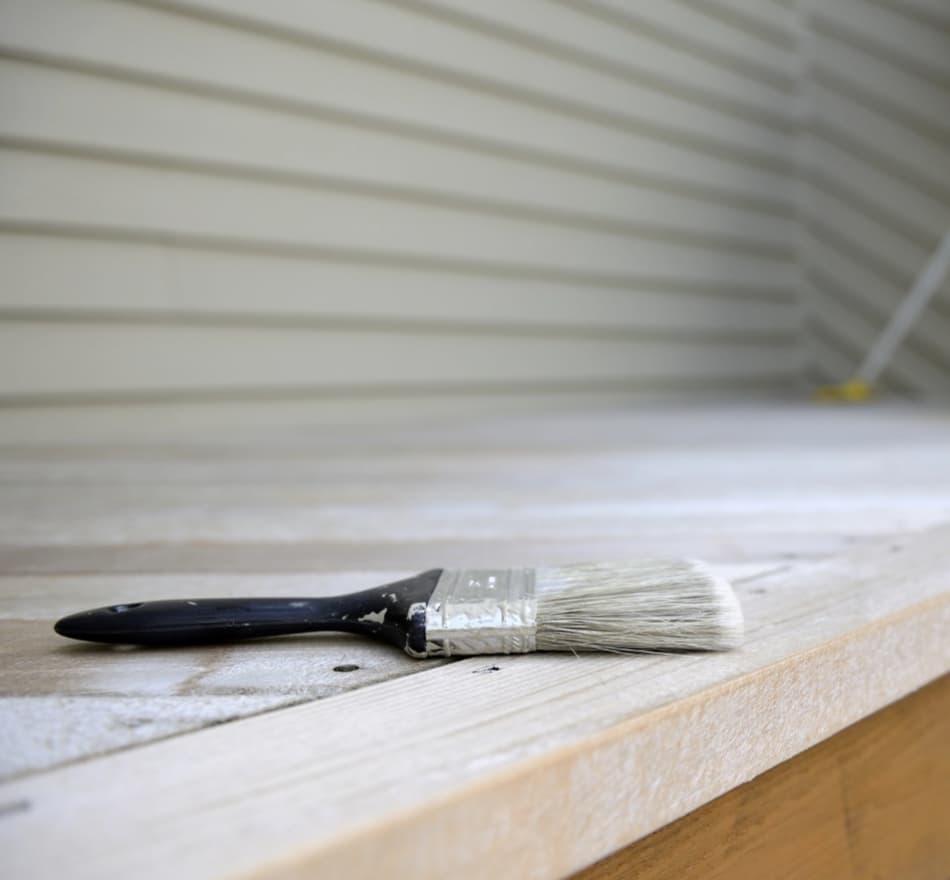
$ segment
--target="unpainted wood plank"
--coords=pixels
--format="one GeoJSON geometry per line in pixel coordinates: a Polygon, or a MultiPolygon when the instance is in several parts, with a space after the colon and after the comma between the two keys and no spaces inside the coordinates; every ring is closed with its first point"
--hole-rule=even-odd
{"type": "Polygon", "coordinates": [[[0,777],[6,778],[282,707],[322,698],[427,669],[442,661],[416,661],[389,647],[342,634],[322,634],[255,641],[241,645],[200,647],[181,651],[108,649],[64,640],[52,631],[53,621],[68,613],[118,602],[168,598],[332,595],[394,580],[405,572],[354,571],[322,574],[236,576],[0,578],[0,739],[8,745],[0,754],[0,777]]]}
{"type": "Polygon", "coordinates": [[[461,417],[400,427],[321,426],[124,446],[114,443],[75,449],[7,449],[0,465],[0,567],[9,573],[279,572],[420,569],[435,565],[526,564],[646,555],[699,555],[725,562],[826,555],[854,540],[931,525],[950,516],[950,471],[945,467],[950,429],[942,416],[894,406],[845,411],[807,406],[782,408],[749,406],[723,410],[669,407],[643,414],[528,415],[486,418],[461,417]]]}
{"type": "Polygon", "coordinates": [[[748,620],[748,641],[740,651],[718,655],[613,657],[536,655],[462,661],[404,679],[135,749],[0,786],[0,802],[16,805],[0,825],[0,843],[13,873],[57,877],[68,852],[75,877],[160,876],[173,861],[181,878],[250,874],[295,878],[316,871],[355,878],[378,876],[379,867],[418,877],[515,875],[528,878],[563,874],[581,867],[684,814],[950,670],[950,539],[950,526],[801,571],[754,580],[738,587],[748,620]],[[138,835],[145,829],[163,829],[142,848],[138,835]]]}
{"type": "Polygon", "coordinates": [[[765,877],[804,878],[811,880],[855,880],[872,877],[935,880],[945,875],[950,859],[950,680],[948,675],[863,720],[575,876],[572,880],[678,880],[684,878],[755,880],[765,877]]]}
{"type": "MultiPolygon", "coordinates": [[[[259,640],[242,644],[167,650],[108,648],[67,641],[53,633],[52,624],[59,617],[83,609],[130,601],[172,598],[261,596],[321,596],[357,590],[405,577],[406,571],[350,571],[291,575],[59,577],[0,578],[0,740],[8,746],[0,752],[0,780],[275,709],[329,697],[372,684],[422,672],[446,661],[413,659],[387,646],[353,636],[326,633],[259,640]]],[[[754,564],[719,566],[718,571],[730,578],[753,578],[781,566],[754,564]]]]}

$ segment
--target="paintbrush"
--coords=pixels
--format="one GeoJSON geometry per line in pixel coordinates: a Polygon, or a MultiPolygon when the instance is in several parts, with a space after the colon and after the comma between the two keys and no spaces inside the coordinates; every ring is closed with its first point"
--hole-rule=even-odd
{"type": "Polygon", "coordinates": [[[71,638],[104,643],[162,646],[207,644],[286,634],[331,630],[368,635],[398,647],[414,658],[562,651],[650,652],[729,649],[740,644],[743,628],[742,612],[730,584],[694,560],[645,560],[631,563],[570,565],[561,567],[478,570],[434,569],[404,580],[350,594],[317,598],[271,598],[163,600],[114,605],[69,615],[55,623],[55,632],[71,638]]]}

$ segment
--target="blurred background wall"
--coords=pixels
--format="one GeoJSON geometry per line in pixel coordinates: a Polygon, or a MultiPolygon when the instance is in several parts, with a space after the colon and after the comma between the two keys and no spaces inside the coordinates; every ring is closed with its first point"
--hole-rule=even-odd
{"type": "MultiPolygon", "coordinates": [[[[827,4],[772,0],[479,0],[413,0],[114,2],[107,0],[0,0],[0,438],[67,437],[104,430],[306,417],[327,419],[678,396],[803,393],[808,383],[846,378],[950,221],[950,9],[944,0],[838,0],[827,4]]],[[[890,378],[899,390],[934,392],[950,379],[950,301],[936,305],[895,364],[890,378]]]]}
{"type": "MultiPolygon", "coordinates": [[[[837,381],[851,373],[950,224],[950,3],[945,0],[815,0],[800,45],[805,66],[801,90],[804,124],[801,132],[802,262],[809,378],[814,382],[837,381]]],[[[950,393],[950,278],[887,370],[886,381],[894,391],[946,399],[950,393]]]]}

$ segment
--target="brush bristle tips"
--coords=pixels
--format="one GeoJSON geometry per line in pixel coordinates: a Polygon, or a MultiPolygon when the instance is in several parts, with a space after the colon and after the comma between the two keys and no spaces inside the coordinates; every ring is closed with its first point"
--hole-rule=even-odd
{"type": "Polygon", "coordinates": [[[743,619],[740,605],[728,581],[716,574],[704,563],[693,560],[648,560],[634,563],[580,565],[538,570],[538,650],[570,651],[656,652],[696,650],[717,651],[738,647],[743,638],[743,619]]]}

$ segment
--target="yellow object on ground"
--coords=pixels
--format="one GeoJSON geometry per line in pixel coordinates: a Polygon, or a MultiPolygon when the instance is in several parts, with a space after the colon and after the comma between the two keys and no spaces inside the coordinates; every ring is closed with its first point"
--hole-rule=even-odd
{"type": "Polygon", "coordinates": [[[874,392],[872,386],[860,379],[852,379],[839,385],[827,386],[817,389],[814,393],[814,399],[823,402],[842,402],[853,403],[866,401],[873,396],[874,392]]]}

